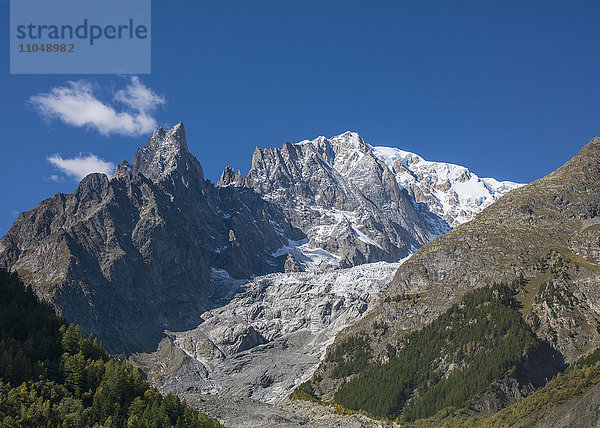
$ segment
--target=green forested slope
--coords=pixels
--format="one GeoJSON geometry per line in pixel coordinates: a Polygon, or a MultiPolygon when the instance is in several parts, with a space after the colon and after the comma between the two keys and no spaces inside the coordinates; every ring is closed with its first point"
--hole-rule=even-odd
{"type": "Polygon", "coordinates": [[[520,401],[492,415],[470,411],[465,409],[450,409],[431,417],[417,420],[413,423],[406,425],[412,427],[451,427],[455,428],[478,427],[490,428],[497,427],[534,427],[582,425],[595,426],[598,418],[588,414],[581,414],[578,405],[587,399],[592,401],[588,403],[593,409],[598,407],[597,396],[586,396],[589,391],[600,384],[600,347],[596,350],[572,364],[563,372],[559,373],[542,388],[520,401]]]}
{"type": "MultiPolygon", "coordinates": [[[[363,411],[375,417],[394,419],[399,417],[405,421],[411,421],[432,416],[444,409],[459,409],[468,405],[470,401],[507,377],[516,376],[519,367],[527,356],[536,353],[542,345],[522,318],[519,310],[519,304],[513,297],[519,286],[519,280],[510,285],[496,285],[479,289],[468,293],[459,304],[455,304],[437,319],[420,330],[410,334],[396,346],[388,346],[387,356],[382,360],[371,360],[367,342],[359,337],[351,337],[339,343],[328,356],[329,361],[334,367],[332,377],[352,377],[334,394],[334,401],[345,408],[363,411]]],[[[310,397],[311,385],[306,383],[298,392],[310,397]]]]}
{"type": "Polygon", "coordinates": [[[71,325],[55,315],[51,307],[39,301],[29,288],[25,288],[16,276],[0,269],[0,425],[8,427],[27,426],[56,427],[218,427],[218,423],[182,403],[177,397],[170,395],[164,397],[146,383],[136,369],[127,364],[115,361],[107,354],[95,338],[84,335],[80,328],[71,325]]]}

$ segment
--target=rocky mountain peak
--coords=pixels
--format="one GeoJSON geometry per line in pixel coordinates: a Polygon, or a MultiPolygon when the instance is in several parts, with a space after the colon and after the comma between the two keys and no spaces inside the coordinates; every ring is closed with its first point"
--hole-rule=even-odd
{"type": "Polygon", "coordinates": [[[589,177],[592,173],[595,178],[600,178],[600,137],[595,137],[588,142],[573,158],[551,175],[560,175],[585,174],[589,177]]]}
{"type": "Polygon", "coordinates": [[[347,131],[339,135],[328,138],[324,136],[320,136],[312,140],[304,140],[295,144],[287,143],[282,148],[286,147],[287,151],[296,150],[303,152],[316,154],[332,167],[337,160],[342,164],[352,164],[364,154],[371,152],[370,147],[357,132],[347,131]]]}
{"type": "Polygon", "coordinates": [[[350,147],[364,152],[369,150],[369,146],[365,142],[364,140],[357,132],[347,131],[337,136],[331,137],[330,140],[334,145],[350,147]]]}
{"type": "MultiPolygon", "coordinates": [[[[366,261],[395,260],[403,257],[429,240],[446,232],[453,226],[469,221],[483,209],[519,184],[478,177],[466,168],[448,163],[427,161],[417,155],[394,148],[370,146],[357,132],[347,131],[339,135],[327,138],[323,136],[294,143],[287,142],[278,148],[256,148],[252,158],[252,166],[246,178],[235,175],[233,169],[226,169],[219,182],[219,186],[240,185],[251,188],[267,200],[280,206],[294,224],[307,234],[309,242],[301,244],[303,252],[324,249],[333,265],[352,265],[366,261]]],[[[301,264],[305,258],[298,255],[297,259],[301,264]]]]}
{"type": "Polygon", "coordinates": [[[217,183],[217,187],[225,187],[230,185],[239,186],[243,186],[243,177],[238,169],[237,175],[232,167],[227,166],[224,170],[219,181],[217,183]]]}
{"type": "Polygon", "coordinates": [[[137,151],[134,158],[132,170],[134,174],[140,173],[155,182],[161,182],[175,170],[186,170],[195,169],[201,180],[205,179],[200,165],[188,150],[187,141],[184,125],[181,121],[171,129],[165,130],[162,127],[155,131],[145,146],[137,151]]]}
{"type": "Polygon", "coordinates": [[[596,153],[600,152],[600,136],[599,138],[598,136],[593,138],[581,149],[580,153],[586,153],[589,151],[595,151],[596,153]]]}
{"type": "Polygon", "coordinates": [[[91,173],[82,179],[77,188],[75,194],[83,198],[81,199],[86,199],[91,196],[95,198],[101,198],[102,196],[107,190],[109,186],[109,178],[105,174],[101,173],[91,173]]]}
{"type": "Polygon", "coordinates": [[[115,170],[114,177],[123,178],[131,175],[132,171],[132,167],[130,163],[126,160],[125,160],[119,165],[117,165],[115,170]]]}
{"type": "MultiPolygon", "coordinates": [[[[60,309],[61,315],[100,337],[111,351],[120,353],[154,349],[166,328],[186,328],[197,324],[199,314],[229,291],[216,286],[215,276],[246,278],[283,270],[285,258],[275,253],[290,242],[305,239],[303,232],[291,226],[279,207],[265,201],[249,189],[232,186],[218,188],[205,181],[200,164],[188,151],[184,126],[180,124],[171,129],[156,131],[145,146],[137,150],[132,166],[126,161],[117,167],[113,179],[97,172],[86,176],[73,194],[58,194],[19,216],[7,234],[0,239],[0,267],[15,271],[44,298],[60,309]]],[[[231,181],[237,177],[231,169],[231,181]]]]}
{"type": "Polygon", "coordinates": [[[188,152],[186,132],[185,133],[184,123],[180,122],[172,128],[167,130],[165,130],[161,127],[154,132],[146,147],[150,147],[155,150],[156,150],[162,147],[172,151],[188,152]]]}

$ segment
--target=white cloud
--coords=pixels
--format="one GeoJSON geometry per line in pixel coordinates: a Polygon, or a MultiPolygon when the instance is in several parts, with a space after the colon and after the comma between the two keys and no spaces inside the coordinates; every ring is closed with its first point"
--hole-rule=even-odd
{"type": "Polygon", "coordinates": [[[157,122],[152,114],[156,107],[165,103],[165,99],[154,92],[140,82],[138,77],[133,76],[125,89],[114,92],[112,99],[126,107],[121,112],[114,106],[99,99],[94,92],[94,88],[91,83],[85,80],[69,81],[66,86],[52,88],[49,92],[36,95],[29,99],[41,116],[50,119],[58,119],[66,124],[77,127],[85,127],[93,129],[104,135],[113,135],[136,136],[152,132],[157,126],[157,122]]]}
{"type": "Polygon", "coordinates": [[[135,111],[144,112],[151,112],[155,110],[157,106],[164,104],[166,102],[164,98],[156,94],[140,82],[138,76],[132,76],[129,84],[126,89],[115,92],[114,97],[115,100],[124,104],[135,111]]]}
{"type": "MultiPolygon", "coordinates": [[[[93,154],[88,154],[84,156],[83,154],[73,158],[64,158],[57,154],[47,157],[48,161],[62,172],[67,175],[78,180],[82,179],[89,174],[97,172],[111,176],[114,171],[115,167],[113,163],[104,161],[93,154]]],[[[49,178],[55,181],[60,180],[60,176],[53,175],[49,178]]]]}

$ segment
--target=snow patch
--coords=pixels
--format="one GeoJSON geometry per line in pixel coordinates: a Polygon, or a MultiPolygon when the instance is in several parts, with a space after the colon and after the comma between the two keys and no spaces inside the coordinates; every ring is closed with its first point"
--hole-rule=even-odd
{"type": "Polygon", "coordinates": [[[288,244],[281,247],[271,254],[275,258],[283,255],[290,254],[293,256],[297,263],[304,267],[305,270],[310,271],[321,271],[324,264],[326,264],[332,267],[338,267],[340,263],[341,258],[321,248],[311,247],[307,239],[296,241],[288,240],[288,244]]]}

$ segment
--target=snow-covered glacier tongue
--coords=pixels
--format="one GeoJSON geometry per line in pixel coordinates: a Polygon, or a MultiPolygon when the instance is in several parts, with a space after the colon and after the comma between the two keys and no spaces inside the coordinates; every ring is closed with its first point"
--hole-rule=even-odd
{"type": "MultiPolygon", "coordinates": [[[[136,356],[135,360],[162,391],[180,394],[198,393],[225,396],[247,397],[271,403],[278,403],[285,399],[296,386],[310,377],[324,356],[326,349],[340,330],[361,318],[380,301],[381,294],[388,286],[400,263],[380,262],[325,272],[306,272],[276,273],[258,277],[240,286],[230,301],[223,306],[202,313],[203,323],[193,330],[169,333],[155,354],[136,356]]],[[[217,281],[231,281],[223,271],[216,271],[214,276],[217,281]]]]}

